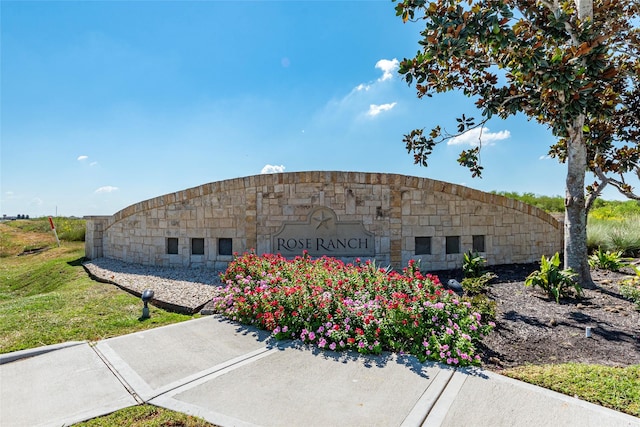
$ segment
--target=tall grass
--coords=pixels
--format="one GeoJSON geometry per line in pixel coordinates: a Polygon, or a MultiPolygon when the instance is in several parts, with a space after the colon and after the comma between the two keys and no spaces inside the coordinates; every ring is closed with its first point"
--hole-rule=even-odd
{"type": "MultiPolygon", "coordinates": [[[[71,241],[85,241],[86,221],[80,218],[60,217],[52,217],[57,233],[60,240],[71,241]]],[[[51,232],[48,216],[38,218],[23,220],[17,220],[5,222],[6,225],[24,232],[45,233],[51,232]]]]}
{"type": "Polygon", "coordinates": [[[640,215],[635,215],[629,216],[619,219],[603,219],[593,215],[589,218],[587,230],[587,244],[590,251],[599,249],[610,251],[622,251],[625,256],[632,257],[636,257],[640,256],[640,215]]]}
{"type": "MultiPolygon", "coordinates": [[[[640,202],[635,200],[617,201],[609,201],[597,199],[590,210],[587,231],[587,247],[591,253],[599,248],[605,251],[623,252],[625,257],[640,257],[640,202]]],[[[551,213],[564,212],[564,199],[560,196],[542,196],[531,193],[503,192],[491,192],[532,205],[551,213]]]]}

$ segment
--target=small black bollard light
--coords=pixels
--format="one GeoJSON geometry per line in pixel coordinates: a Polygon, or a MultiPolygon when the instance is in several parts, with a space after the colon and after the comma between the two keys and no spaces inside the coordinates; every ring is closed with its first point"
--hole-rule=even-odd
{"type": "Polygon", "coordinates": [[[146,319],[150,317],[148,305],[148,302],[153,299],[154,294],[154,290],[148,289],[142,292],[141,298],[144,304],[141,319],[146,319]]]}
{"type": "Polygon", "coordinates": [[[448,280],[447,285],[448,288],[456,293],[461,295],[463,293],[463,289],[461,284],[456,280],[455,279],[452,279],[448,280]]]}

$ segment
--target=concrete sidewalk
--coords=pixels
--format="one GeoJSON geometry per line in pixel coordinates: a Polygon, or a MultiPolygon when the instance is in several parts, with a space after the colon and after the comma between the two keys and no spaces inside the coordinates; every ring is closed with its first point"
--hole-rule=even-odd
{"type": "Polygon", "coordinates": [[[83,342],[37,349],[0,356],[0,426],[53,426],[68,425],[144,402],[198,416],[220,426],[491,426],[640,426],[640,419],[482,370],[457,370],[437,364],[420,364],[414,357],[389,355],[366,357],[351,353],[336,353],[311,349],[288,342],[271,341],[267,333],[212,316],[101,341],[95,344],[83,342]]]}

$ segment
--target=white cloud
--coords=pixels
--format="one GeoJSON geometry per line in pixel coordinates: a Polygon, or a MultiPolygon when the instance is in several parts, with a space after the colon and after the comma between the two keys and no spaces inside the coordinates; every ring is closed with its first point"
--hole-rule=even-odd
{"type": "Polygon", "coordinates": [[[376,63],[375,67],[383,71],[383,75],[377,80],[384,81],[392,78],[394,73],[399,67],[399,62],[395,57],[393,60],[381,59],[376,63]]]}
{"type": "Polygon", "coordinates": [[[539,157],[539,160],[548,160],[553,158],[549,155],[543,155],[539,157]]]}
{"type": "Polygon", "coordinates": [[[35,206],[42,206],[43,204],[43,200],[39,198],[36,197],[31,200],[30,205],[35,206]]]}
{"type": "Polygon", "coordinates": [[[94,166],[98,164],[98,162],[96,161],[93,162],[92,163],[91,161],[90,166],[94,166]]]}
{"type": "Polygon", "coordinates": [[[95,193],[110,193],[118,190],[119,189],[118,187],[110,186],[104,186],[95,190],[95,193]]]}
{"type": "Polygon", "coordinates": [[[386,103],[381,102],[397,99],[398,95],[393,73],[397,70],[399,63],[397,59],[381,59],[375,63],[375,68],[382,71],[381,76],[377,79],[360,83],[352,87],[351,91],[339,98],[330,100],[321,111],[316,114],[314,121],[318,127],[329,127],[333,129],[362,125],[367,121],[376,116],[395,107],[398,102],[386,103]]]}
{"type": "Polygon", "coordinates": [[[80,155],[77,159],[78,161],[82,161],[88,159],[88,156],[84,155],[80,155]]]}
{"type": "Polygon", "coordinates": [[[489,131],[491,129],[485,127],[484,129],[480,128],[472,129],[461,135],[451,139],[447,143],[447,145],[465,145],[478,146],[481,140],[483,145],[492,145],[493,142],[510,138],[510,131],[506,130],[493,133],[489,131]]]}
{"type": "Polygon", "coordinates": [[[381,104],[380,105],[372,104],[369,107],[369,111],[368,109],[367,115],[374,117],[384,111],[388,111],[395,107],[395,105],[398,103],[394,102],[393,103],[381,104]]]}
{"type": "Polygon", "coordinates": [[[284,172],[286,166],[282,165],[273,165],[267,164],[263,168],[262,167],[261,174],[280,173],[284,172]]]}

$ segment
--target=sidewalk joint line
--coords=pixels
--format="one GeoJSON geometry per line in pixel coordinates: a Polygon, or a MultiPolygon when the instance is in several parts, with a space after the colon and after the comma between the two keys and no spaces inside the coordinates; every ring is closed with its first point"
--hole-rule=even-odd
{"type": "Polygon", "coordinates": [[[98,356],[112,373],[116,378],[123,386],[127,391],[135,400],[139,404],[145,403],[144,399],[141,398],[122,376],[118,372],[108,360],[97,347],[95,342],[88,342],[89,346],[98,356]]]}
{"type": "Polygon", "coordinates": [[[451,381],[457,371],[457,368],[449,369],[444,369],[440,367],[432,380],[428,385],[409,413],[402,422],[401,427],[407,427],[415,425],[420,426],[424,423],[451,381]],[[431,389],[436,390],[439,386],[439,390],[431,398],[428,394],[431,389]],[[426,405],[426,412],[423,414],[419,414],[418,410],[423,410],[426,405]],[[445,371],[448,376],[444,381],[439,380],[444,377],[445,371]],[[419,418],[419,423],[415,424],[410,424],[416,421],[415,418],[419,418]]]}
{"type": "Polygon", "coordinates": [[[277,348],[264,347],[248,354],[254,353],[250,356],[245,358],[237,358],[231,363],[225,366],[218,365],[210,369],[202,371],[193,375],[192,378],[180,383],[165,389],[161,389],[158,393],[149,398],[147,402],[162,396],[166,396],[169,397],[179,393],[183,389],[188,389],[199,384],[230,372],[243,366],[270,355],[279,351],[277,348]]]}

